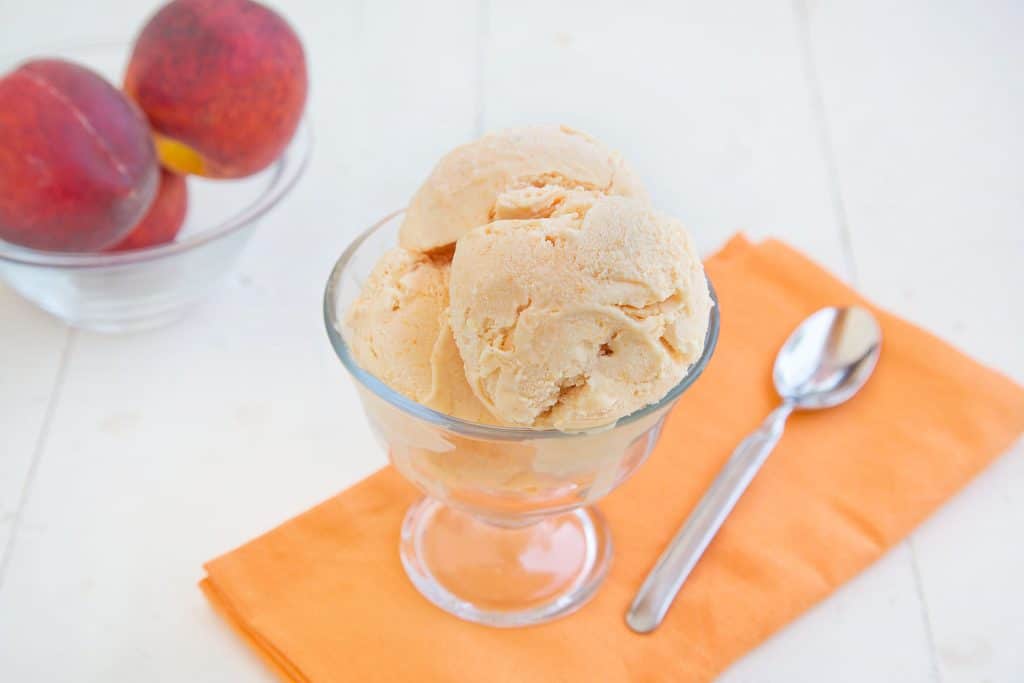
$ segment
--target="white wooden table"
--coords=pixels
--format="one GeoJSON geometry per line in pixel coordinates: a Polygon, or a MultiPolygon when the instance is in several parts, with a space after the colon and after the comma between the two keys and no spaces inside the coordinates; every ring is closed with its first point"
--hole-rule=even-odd
{"type": "MultiPolygon", "coordinates": [[[[661,206],[685,219],[706,254],[737,230],[785,238],[852,281],[873,299],[942,335],[984,362],[1024,382],[1024,77],[1024,3],[1017,1],[750,0],[745,2],[552,2],[544,0],[279,1],[278,5],[303,35],[312,67],[311,115],[317,140],[313,164],[293,196],[268,218],[224,290],[188,320],[156,332],[116,337],[69,330],[0,287],[0,679],[14,681],[271,681],[263,666],[213,614],[196,588],[202,563],[333,494],[384,463],[362,419],[351,384],[327,345],[318,310],[322,286],[334,258],[356,232],[406,199],[442,152],[489,129],[531,122],[565,122],[589,131],[630,157],[661,206]]],[[[721,679],[728,682],[1024,682],[1024,450],[1020,443],[914,534],[868,571],[733,667],[721,679]]],[[[0,0],[0,41],[4,52],[87,37],[129,37],[156,4],[148,0],[0,0]]]]}

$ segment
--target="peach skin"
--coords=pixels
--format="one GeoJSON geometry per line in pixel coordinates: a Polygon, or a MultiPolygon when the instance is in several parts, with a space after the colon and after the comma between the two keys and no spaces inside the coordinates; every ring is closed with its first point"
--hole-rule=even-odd
{"type": "Polygon", "coordinates": [[[307,92],[307,72],[303,48],[297,35],[279,14],[251,0],[174,0],[160,9],[144,27],[135,44],[125,78],[125,91],[139,104],[149,118],[162,162],[171,170],[218,178],[242,178],[266,167],[279,156],[295,132],[303,110],[307,92]]]}
{"type": "Polygon", "coordinates": [[[119,241],[138,223],[155,196],[158,180],[158,167],[153,143],[143,115],[123,94],[95,73],[83,67],[54,58],[29,61],[0,79],[0,239],[36,249],[81,252],[102,250],[119,241]]]}
{"type": "Polygon", "coordinates": [[[142,219],[122,240],[107,251],[125,251],[155,246],[173,241],[183,225],[187,212],[188,198],[186,177],[161,168],[159,189],[155,199],[142,219]]]}

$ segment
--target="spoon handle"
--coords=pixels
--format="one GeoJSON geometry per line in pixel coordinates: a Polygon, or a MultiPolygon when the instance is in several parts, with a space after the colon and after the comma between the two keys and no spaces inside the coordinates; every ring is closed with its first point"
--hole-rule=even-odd
{"type": "Polygon", "coordinates": [[[744,439],[736,448],[690,516],[662,554],[642,585],[627,614],[626,620],[630,628],[639,633],[649,633],[659,626],[676,595],[707,547],[782,435],[785,421],[794,408],[793,403],[782,404],[769,415],[759,428],[744,439]]]}

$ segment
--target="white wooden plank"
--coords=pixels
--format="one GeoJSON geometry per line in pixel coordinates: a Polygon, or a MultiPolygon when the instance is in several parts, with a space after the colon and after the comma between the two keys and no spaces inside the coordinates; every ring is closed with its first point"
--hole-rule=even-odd
{"type": "Polygon", "coordinates": [[[495,2],[491,8],[484,74],[484,124],[487,129],[538,122],[566,123],[590,132],[624,154],[644,179],[656,204],[683,219],[706,254],[736,231],[783,237],[844,275],[845,265],[809,100],[791,8],[784,1],[728,3],[638,1],[627,8],[609,0],[579,4],[527,0],[523,2],[495,2]]]}
{"type": "MultiPolygon", "coordinates": [[[[1024,356],[1021,352],[1024,312],[1018,297],[1024,289],[1024,235],[1020,228],[1024,208],[1019,160],[1024,153],[1024,86],[1022,82],[1024,7],[1018,2],[974,3],[965,0],[951,3],[812,2],[808,19],[860,278],[866,292],[1016,379],[1024,379],[1024,356]]],[[[1024,629],[1024,546],[1017,542],[1024,519],[1024,448],[1019,444],[918,531],[913,539],[942,682],[1018,681],[1024,673],[1020,634],[1024,629]]]]}
{"type": "MultiPolygon", "coordinates": [[[[359,479],[384,462],[361,413],[350,380],[330,349],[321,322],[320,301],[329,269],[349,239],[373,219],[403,203],[443,150],[472,136],[475,117],[476,3],[454,0],[429,4],[288,2],[284,10],[305,39],[312,70],[311,114],[317,143],[312,166],[292,197],[265,219],[226,290],[185,322],[159,331],[121,337],[81,334],[66,379],[0,595],[0,656],[7,677],[24,680],[125,680],[182,681],[271,680],[263,666],[208,608],[196,586],[203,562],[266,530],[359,479]]],[[[126,1],[105,0],[109,13],[134,5],[126,1]]]]}
{"type": "Polygon", "coordinates": [[[1019,159],[1024,155],[1024,130],[1020,125],[1024,104],[1024,43],[1019,39],[1024,25],[1024,4],[1010,0],[982,4],[961,0],[937,6],[924,0],[894,4],[879,1],[814,3],[809,22],[863,291],[940,334],[987,363],[1024,382],[1024,359],[1020,339],[1024,331],[1024,309],[1018,295],[1024,288],[1024,230],[1020,229],[1024,206],[1019,159]]]}

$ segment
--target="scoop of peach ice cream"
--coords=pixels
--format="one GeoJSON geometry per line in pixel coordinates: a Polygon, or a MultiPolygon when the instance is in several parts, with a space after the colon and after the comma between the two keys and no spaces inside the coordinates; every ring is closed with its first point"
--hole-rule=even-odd
{"type": "Polygon", "coordinates": [[[480,401],[470,387],[466,379],[463,362],[453,336],[449,321],[448,308],[440,316],[436,342],[432,350],[430,359],[431,375],[431,390],[422,401],[427,406],[443,413],[462,419],[485,424],[499,423],[480,401]]]}
{"type": "Polygon", "coordinates": [[[493,423],[494,419],[476,397],[466,382],[463,366],[448,321],[450,263],[441,258],[397,248],[385,253],[371,273],[346,317],[346,339],[358,364],[393,389],[417,402],[449,415],[476,422],[493,423]]]}
{"type": "Polygon", "coordinates": [[[399,240],[402,247],[418,251],[428,251],[450,245],[471,229],[497,219],[547,217],[572,210],[565,206],[581,195],[599,196],[616,195],[645,198],[645,193],[639,181],[618,154],[609,150],[588,135],[564,126],[532,126],[496,132],[457,148],[442,158],[412,199],[401,227],[399,240]]]}
{"type": "Polygon", "coordinates": [[[683,378],[688,368],[702,353],[712,303],[701,263],[689,236],[680,223],[636,199],[604,196],[578,202],[578,210],[549,218],[498,221],[473,229],[459,239],[451,268],[449,316],[470,386],[491,413],[509,424],[555,428],[570,431],[605,425],[660,399],[683,378]]]}

